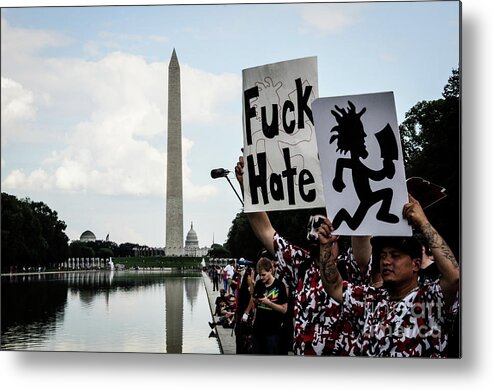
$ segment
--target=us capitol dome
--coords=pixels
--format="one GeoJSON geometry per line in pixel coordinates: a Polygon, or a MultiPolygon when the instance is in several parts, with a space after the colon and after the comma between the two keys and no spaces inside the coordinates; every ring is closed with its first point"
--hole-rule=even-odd
{"type": "Polygon", "coordinates": [[[198,239],[197,234],[193,228],[193,221],[191,227],[186,237],[185,244],[184,253],[185,251],[185,256],[205,256],[210,248],[200,248],[198,239]]]}
{"type": "Polygon", "coordinates": [[[80,241],[85,242],[92,242],[96,241],[96,237],[94,233],[88,230],[82,233],[80,237],[80,241]]]}

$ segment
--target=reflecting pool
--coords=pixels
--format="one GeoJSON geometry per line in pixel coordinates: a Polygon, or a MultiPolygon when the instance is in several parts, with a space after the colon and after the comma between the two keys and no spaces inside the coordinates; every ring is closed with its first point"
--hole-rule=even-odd
{"type": "Polygon", "coordinates": [[[200,273],[172,271],[97,271],[1,276],[1,348],[5,350],[109,352],[176,353],[220,354],[217,338],[209,338],[210,329],[208,323],[212,318],[204,283],[200,273]]]}

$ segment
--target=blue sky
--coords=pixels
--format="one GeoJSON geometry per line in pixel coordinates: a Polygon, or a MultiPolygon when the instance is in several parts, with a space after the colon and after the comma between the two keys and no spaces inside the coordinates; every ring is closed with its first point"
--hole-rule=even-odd
{"type": "Polygon", "coordinates": [[[107,233],[116,243],[131,242],[161,247],[165,244],[165,216],[167,85],[167,68],[172,50],[176,49],[181,66],[184,161],[184,236],[193,222],[201,246],[225,242],[233,218],[242,208],[226,180],[211,180],[209,171],[220,166],[233,170],[243,143],[241,121],[241,72],[244,68],[309,56],[318,57],[319,93],[321,97],[390,91],[394,92],[399,123],[415,102],[440,98],[451,71],[459,65],[459,3],[455,1],[289,4],[237,4],[215,5],[3,8],[1,16],[1,75],[2,79],[1,184],[3,192],[47,203],[67,224],[69,239],[77,239],[87,228],[103,240],[107,233]]]}

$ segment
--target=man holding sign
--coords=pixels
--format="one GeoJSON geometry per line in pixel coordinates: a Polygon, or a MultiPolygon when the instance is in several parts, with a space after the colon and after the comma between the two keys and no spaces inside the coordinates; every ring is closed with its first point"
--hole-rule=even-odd
{"type": "Polygon", "coordinates": [[[348,354],[359,356],[392,357],[445,357],[448,338],[458,311],[459,267],[454,255],[444,240],[430,223],[418,201],[409,195],[409,202],[404,205],[402,213],[405,219],[422,234],[431,250],[440,273],[439,279],[428,283],[420,284],[418,280],[422,255],[422,244],[414,237],[402,237],[380,236],[371,238],[374,256],[379,260],[379,267],[383,282],[382,289],[343,281],[336,264],[337,250],[337,236],[333,235],[334,229],[327,218],[321,226],[319,232],[321,247],[321,254],[320,258],[324,288],[330,296],[342,305],[341,321],[347,320],[359,341],[345,345],[348,354]]]}

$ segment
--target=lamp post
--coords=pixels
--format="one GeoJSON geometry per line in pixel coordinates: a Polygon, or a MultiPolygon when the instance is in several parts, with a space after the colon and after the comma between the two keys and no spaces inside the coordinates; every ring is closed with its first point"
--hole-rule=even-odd
{"type": "Polygon", "coordinates": [[[228,175],[230,171],[223,168],[216,168],[218,169],[213,169],[210,174],[213,179],[222,178],[220,177],[225,177],[229,183],[231,187],[240,201],[242,205],[243,206],[244,206],[244,202],[243,201],[229,179],[228,175]]]}

